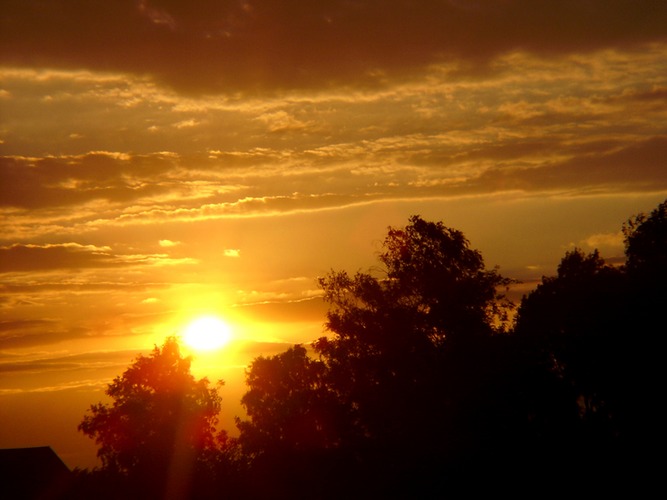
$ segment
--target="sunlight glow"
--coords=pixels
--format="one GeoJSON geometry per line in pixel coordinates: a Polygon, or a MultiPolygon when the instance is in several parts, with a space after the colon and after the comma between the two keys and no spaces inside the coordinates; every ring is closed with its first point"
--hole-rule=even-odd
{"type": "Polygon", "coordinates": [[[222,348],[231,340],[231,331],[228,325],[220,319],[214,316],[205,316],[193,320],[185,329],[183,339],[186,345],[195,350],[200,351],[210,351],[222,348]]]}

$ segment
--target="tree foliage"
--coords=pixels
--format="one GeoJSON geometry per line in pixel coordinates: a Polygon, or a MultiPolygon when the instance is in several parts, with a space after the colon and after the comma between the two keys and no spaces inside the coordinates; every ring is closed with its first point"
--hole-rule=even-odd
{"type": "Polygon", "coordinates": [[[587,255],[579,249],[566,253],[558,267],[557,276],[543,278],[538,287],[524,298],[519,309],[515,333],[529,354],[530,362],[541,365],[557,378],[562,388],[571,394],[568,401],[576,403],[578,427],[571,435],[579,446],[585,446],[592,450],[591,459],[593,463],[604,464],[614,471],[620,464],[627,464],[625,457],[636,456],[643,441],[650,440],[657,426],[652,423],[654,411],[650,409],[660,376],[657,343],[666,328],[664,309],[667,299],[667,200],[649,214],[641,214],[630,218],[624,225],[626,262],[624,266],[609,266],[596,251],[587,255]]]}
{"type": "Polygon", "coordinates": [[[616,420],[622,406],[620,389],[626,385],[627,375],[623,366],[629,348],[626,337],[628,321],[624,274],[620,269],[607,265],[596,250],[587,255],[579,249],[566,253],[558,267],[556,277],[544,277],[541,284],[523,300],[518,313],[516,332],[532,351],[532,361],[541,363],[558,377],[569,390],[581,416],[588,420],[605,420],[609,426],[612,419],[616,420]]]}
{"type": "Polygon", "coordinates": [[[458,365],[453,352],[462,352],[466,346],[487,339],[499,330],[496,320],[507,305],[501,292],[511,282],[494,270],[486,270],[480,252],[471,248],[461,232],[413,216],[405,228],[389,228],[380,260],[386,268],[384,274],[377,277],[361,272],[350,278],[345,272],[334,272],[320,280],[325,299],[330,305],[326,326],[331,334],[316,341],[315,349],[328,366],[333,388],[349,407],[356,409],[360,429],[364,435],[395,439],[409,429],[412,433],[434,418],[441,418],[439,404],[446,405],[443,395],[452,396],[452,390],[444,392],[448,384],[446,371],[458,365]]]}
{"type": "Polygon", "coordinates": [[[629,219],[623,226],[623,233],[625,237],[625,242],[628,270],[632,273],[639,273],[652,276],[656,279],[664,280],[667,275],[667,199],[649,214],[640,214],[629,219]]]}
{"type": "Polygon", "coordinates": [[[470,427],[463,412],[451,410],[467,403],[491,378],[491,371],[484,368],[490,359],[485,347],[476,351],[470,346],[486,344],[503,331],[500,320],[508,304],[502,293],[511,282],[494,270],[486,270],[481,254],[472,248],[461,232],[413,216],[405,228],[389,228],[380,258],[384,271],[374,273],[333,271],[318,281],[330,306],[326,324],[329,334],[313,343],[314,358],[309,358],[305,348],[297,346],[278,356],[256,359],[247,372],[248,392],[243,399],[250,420],[239,422],[240,442],[252,451],[262,450],[267,454],[278,441],[289,450],[303,450],[306,442],[314,449],[328,449],[340,455],[357,457],[351,462],[361,468],[346,471],[350,477],[362,470],[371,484],[373,475],[386,467],[399,470],[421,468],[443,456],[442,449],[453,450],[470,427]],[[465,381],[465,386],[457,384],[456,379],[465,381]]]}
{"type": "Polygon", "coordinates": [[[246,407],[249,420],[243,421],[237,418],[237,425],[241,432],[241,442],[245,449],[253,452],[270,451],[298,451],[314,449],[325,449],[336,445],[339,439],[334,421],[336,417],[336,406],[326,386],[325,364],[309,357],[305,347],[296,345],[283,353],[272,357],[259,357],[254,360],[247,371],[246,381],[248,390],[240,402],[246,407]]]}
{"type": "Polygon", "coordinates": [[[430,326],[437,330],[437,335],[441,340],[448,335],[472,335],[480,333],[490,333],[496,320],[505,312],[509,304],[499,292],[499,288],[510,284],[511,280],[504,278],[495,270],[487,270],[480,252],[471,248],[468,241],[460,231],[447,227],[441,222],[426,222],[418,216],[412,216],[408,225],[403,228],[390,228],[379,260],[386,266],[387,282],[402,299],[423,311],[430,326]]]}
{"type": "Polygon", "coordinates": [[[522,299],[514,327],[508,328],[506,312],[511,309],[502,292],[512,283],[495,270],[486,269],[481,254],[472,248],[461,232],[414,216],[404,228],[389,228],[380,257],[381,269],[369,272],[332,271],[318,281],[330,308],[325,325],[329,334],[313,343],[313,357],[300,345],[278,356],[257,359],[247,372],[250,390],[243,399],[250,420],[239,423],[241,443],[254,453],[276,449],[276,441],[288,452],[272,454],[274,466],[299,449],[314,464],[312,450],[326,451],[328,457],[347,457],[345,475],[376,492],[418,494],[443,485],[442,480],[451,488],[483,475],[496,483],[519,481],[527,488],[557,479],[563,486],[583,481],[594,485],[611,472],[619,479],[629,471],[626,457],[634,454],[642,427],[637,418],[637,398],[656,376],[645,367],[659,365],[648,361],[654,336],[664,325],[665,280],[656,279],[667,257],[664,241],[667,227],[664,202],[655,212],[630,219],[625,226],[627,265],[619,267],[607,264],[597,251],[587,254],[577,248],[564,254],[555,276],[544,277],[536,289],[522,299]]]}
{"type": "Polygon", "coordinates": [[[166,340],[161,348],[156,346],[149,356],[140,355],[128,369],[109,384],[105,392],[112,400],[111,404],[101,403],[92,405],[79,426],[79,430],[94,440],[99,446],[98,454],[105,470],[116,472],[126,476],[150,476],[157,482],[166,477],[170,468],[180,460],[196,461],[207,450],[214,449],[216,443],[215,428],[221,405],[221,399],[216,388],[211,388],[207,378],[196,380],[190,372],[190,358],[181,355],[177,340],[173,337],[166,340]]]}
{"type": "MultiPolygon", "coordinates": [[[[510,327],[506,317],[512,306],[503,294],[512,281],[485,267],[481,253],[473,249],[460,231],[413,216],[404,228],[389,228],[379,259],[381,267],[368,272],[332,271],[318,281],[329,308],[325,325],[328,333],[308,346],[296,345],[279,355],[256,358],[245,372],[248,390],[241,400],[248,417],[237,420],[240,436],[227,451],[214,451],[219,487],[249,498],[281,497],[322,498],[393,496],[423,497],[451,493],[461,486],[468,495],[480,483],[534,493],[545,484],[558,485],[566,492],[585,483],[597,491],[606,482],[610,492],[621,483],[634,483],[635,463],[645,467],[641,444],[651,442],[659,428],[657,402],[661,365],[657,343],[665,331],[664,305],[667,301],[667,200],[651,213],[637,215],[624,224],[626,264],[611,266],[597,252],[566,251],[554,275],[543,277],[537,288],[522,298],[514,324],[510,327]]],[[[166,470],[175,449],[189,449],[195,454],[214,447],[214,429],[221,400],[205,379],[197,381],[189,374],[189,359],[181,357],[176,342],[172,338],[148,357],[141,357],[106,390],[114,403],[93,405],[79,428],[98,442],[105,469],[124,472],[166,470]]]]}

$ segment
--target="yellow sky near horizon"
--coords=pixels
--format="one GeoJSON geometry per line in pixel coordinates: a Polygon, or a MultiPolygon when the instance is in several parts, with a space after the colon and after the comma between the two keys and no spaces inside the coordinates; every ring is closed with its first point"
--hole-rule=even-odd
{"type": "Polygon", "coordinates": [[[230,429],[243,389],[243,367],[259,354],[269,355],[322,335],[326,311],[315,280],[333,269],[353,272],[373,267],[388,226],[404,226],[412,213],[462,230],[490,267],[499,265],[501,274],[525,281],[514,293],[517,298],[543,275],[553,274],[563,252],[576,246],[615,261],[623,257],[622,223],[634,214],[651,210],[667,197],[667,4],[662,1],[468,1],[330,0],[319,2],[125,0],[117,2],[7,0],[0,17],[0,447],[52,444],[70,466],[94,464],[94,446],[75,430],[87,406],[100,400],[104,385],[122,372],[139,352],[146,352],[202,314],[216,314],[231,324],[237,340],[217,355],[197,355],[192,368],[198,376],[226,379],[223,424],[230,429]]]}

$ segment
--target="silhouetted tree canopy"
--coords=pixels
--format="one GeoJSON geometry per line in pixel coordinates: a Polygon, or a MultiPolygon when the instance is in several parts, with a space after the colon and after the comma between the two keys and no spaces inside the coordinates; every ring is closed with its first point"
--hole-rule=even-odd
{"type": "MultiPolygon", "coordinates": [[[[447,409],[460,394],[450,381],[461,374],[450,371],[468,370],[460,364],[470,345],[484,341],[499,329],[494,322],[507,304],[499,290],[511,283],[495,270],[486,270],[480,253],[472,248],[461,232],[413,216],[405,228],[389,228],[380,260],[386,268],[378,277],[363,272],[351,277],[346,272],[333,272],[320,280],[325,299],[330,305],[326,326],[331,334],[318,340],[313,347],[327,366],[331,388],[346,407],[353,409],[354,423],[361,437],[375,441],[380,446],[391,443],[395,451],[402,446],[411,448],[422,439],[437,442],[455,431],[443,424],[452,416],[447,409]],[[420,436],[426,427],[430,436],[420,436]]],[[[480,360],[474,360],[478,370],[480,360]]]]}
{"type": "Polygon", "coordinates": [[[481,254],[473,249],[460,231],[413,216],[404,228],[389,228],[379,259],[380,267],[368,272],[333,271],[318,280],[329,307],[325,326],[329,334],[308,345],[296,345],[279,355],[255,358],[246,371],[248,390],[241,400],[248,417],[236,419],[240,436],[217,448],[214,431],[221,400],[205,379],[194,380],[174,338],[148,357],[141,357],[107,388],[113,404],[94,404],[79,428],[99,444],[105,471],[134,475],[170,474],[174,455],[197,457],[217,478],[193,498],[300,498],[439,497],[458,492],[507,491],[540,494],[546,487],[566,493],[584,490],[601,494],[625,485],[640,489],[652,464],[644,450],[661,428],[658,406],[662,363],[658,343],[667,327],[664,312],[667,296],[667,200],[650,213],[633,217],[624,224],[626,265],[609,265],[596,250],[588,254],[577,248],[565,253],[554,276],[544,276],[538,286],[522,299],[513,326],[507,319],[512,306],[503,294],[512,281],[485,267],[481,254]]]}
{"type": "Polygon", "coordinates": [[[617,267],[607,265],[596,251],[587,255],[579,249],[565,253],[555,277],[543,277],[541,284],[523,299],[518,314],[515,333],[532,364],[540,364],[556,378],[562,389],[570,394],[564,401],[577,409],[578,423],[560,443],[566,447],[582,446],[589,450],[586,466],[590,474],[595,470],[611,484],[647,466],[644,445],[652,439],[659,428],[655,420],[654,395],[659,389],[660,369],[659,340],[667,329],[667,322],[664,311],[667,298],[667,200],[648,215],[642,214],[631,218],[624,225],[626,265],[617,267]]]}
{"type": "MultiPolygon", "coordinates": [[[[426,222],[418,216],[412,216],[408,225],[403,228],[389,228],[380,260],[386,267],[385,287],[407,304],[416,305],[426,316],[426,320],[435,331],[434,335],[441,341],[447,336],[480,334],[493,332],[495,319],[506,319],[503,315],[509,304],[499,292],[499,287],[506,287],[512,281],[499,275],[497,270],[486,270],[481,253],[471,247],[461,231],[446,227],[442,222],[426,222]]],[[[330,291],[326,279],[321,281],[325,294],[330,291]]],[[[326,295],[326,299],[336,307],[335,296],[326,295]]]]}
{"type": "MultiPolygon", "coordinates": [[[[171,336],[161,347],[155,347],[150,356],[140,355],[128,369],[110,383],[105,392],[112,400],[111,404],[100,403],[92,405],[78,429],[99,444],[98,455],[101,459],[105,471],[117,473],[143,483],[151,480],[153,493],[160,495],[159,487],[169,487],[169,480],[178,482],[189,481],[189,475],[194,473],[196,463],[203,458],[205,452],[215,449],[217,416],[221,406],[221,399],[216,388],[211,388],[207,378],[196,380],[190,372],[190,358],[181,355],[177,340],[171,336]]],[[[171,484],[172,489],[180,484],[171,484]]]]}
{"type": "Polygon", "coordinates": [[[665,203],[651,214],[634,217],[624,226],[628,263],[620,267],[607,264],[597,251],[587,254],[577,248],[565,254],[554,277],[544,277],[539,286],[522,300],[514,328],[507,328],[508,302],[502,294],[512,281],[485,267],[481,254],[470,247],[462,232],[413,216],[405,228],[389,228],[380,257],[381,269],[353,274],[335,270],[318,281],[330,306],[325,325],[330,334],[312,343],[312,357],[302,345],[275,357],[257,359],[247,372],[249,391],[243,399],[250,420],[239,422],[241,447],[261,458],[257,471],[281,470],[280,465],[327,464],[345,457],[344,475],[367,492],[418,494],[469,486],[482,475],[495,484],[523,485],[527,489],[555,481],[565,488],[578,484],[619,483],[629,473],[627,458],[638,441],[637,397],[652,378],[643,365],[656,328],[666,326],[661,312],[665,281],[652,279],[665,263],[665,203]]]}
{"type": "Polygon", "coordinates": [[[347,475],[362,474],[370,485],[391,468],[402,472],[382,486],[387,491],[391,490],[390,482],[405,483],[405,474],[424,476],[435,461],[443,461],[444,451],[462,453],[461,441],[472,431],[463,414],[472,413],[471,407],[459,412],[492,378],[491,371],[484,368],[490,358],[487,348],[475,350],[472,346],[489,343],[491,338],[502,331],[503,312],[509,305],[501,293],[511,282],[494,270],[486,270],[481,253],[471,248],[461,232],[413,216],[405,228],[390,228],[380,258],[385,270],[373,273],[358,272],[353,276],[335,270],[318,281],[330,306],[326,326],[331,334],[313,343],[315,358],[309,358],[305,348],[297,346],[283,354],[268,358],[257,358],[246,374],[250,391],[242,398],[250,420],[239,423],[241,445],[254,452],[272,453],[278,443],[288,450],[329,449],[341,456],[354,456],[347,475]]]}
{"type": "Polygon", "coordinates": [[[619,405],[624,406],[618,398],[628,397],[618,392],[626,383],[627,376],[623,367],[626,362],[628,317],[625,299],[625,276],[621,270],[607,265],[597,251],[587,255],[577,248],[564,256],[558,268],[557,276],[543,278],[541,284],[522,301],[518,314],[516,332],[531,346],[533,361],[541,363],[556,375],[572,393],[571,402],[579,404],[579,412],[583,418],[605,420],[609,426],[618,417],[619,405]]]}
{"type": "Polygon", "coordinates": [[[241,400],[250,419],[245,421],[237,420],[238,427],[241,431],[241,442],[247,451],[260,452],[267,449],[283,451],[292,451],[329,448],[335,446],[340,440],[339,429],[335,424],[337,410],[335,402],[331,397],[326,384],[324,363],[309,357],[305,348],[298,344],[281,354],[270,357],[257,357],[248,368],[246,380],[248,390],[241,400]]]}
{"type": "Polygon", "coordinates": [[[625,240],[627,263],[626,263],[629,273],[639,273],[652,276],[656,279],[664,280],[667,275],[667,199],[649,214],[640,214],[630,219],[624,224],[623,229],[625,240]]]}

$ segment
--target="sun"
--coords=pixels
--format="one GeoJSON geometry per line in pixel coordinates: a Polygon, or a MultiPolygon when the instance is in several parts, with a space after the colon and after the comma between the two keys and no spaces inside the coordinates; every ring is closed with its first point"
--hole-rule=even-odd
{"type": "Polygon", "coordinates": [[[185,329],[183,339],[184,343],[194,350],[201,351],[210,351],[222,348],[231,340],[231,331],[228,325],[220,319],[214,316],[204,316],[196,319],[189,323],[185,329]]]}

